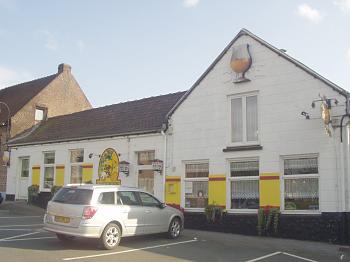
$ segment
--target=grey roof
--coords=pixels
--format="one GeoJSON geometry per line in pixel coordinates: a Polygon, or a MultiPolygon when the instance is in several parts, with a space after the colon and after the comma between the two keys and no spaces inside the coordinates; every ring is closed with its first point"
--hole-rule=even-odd
{"type": "Polygon", "coordinates": [[[103,138],[116,136],[152,133],[160,132],[167,121],[166,116],[170,110],[186,92],[178,92],[176,93],[146,98],[139,100],[126,102],[107,106],[88,110],[66,115],[50,118],[32,129],[20,134],[9,141],[9,146],[48,143],[103,138]]]}

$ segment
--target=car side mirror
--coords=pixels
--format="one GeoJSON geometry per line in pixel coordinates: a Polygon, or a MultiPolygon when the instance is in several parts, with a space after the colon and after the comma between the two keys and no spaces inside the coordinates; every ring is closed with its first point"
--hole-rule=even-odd
{"type": "Polygon", "coordinates": [[[164,203],[160,203],[159,206],[160,209],[164,209],[166,206],[166,204],[164,203]]]}

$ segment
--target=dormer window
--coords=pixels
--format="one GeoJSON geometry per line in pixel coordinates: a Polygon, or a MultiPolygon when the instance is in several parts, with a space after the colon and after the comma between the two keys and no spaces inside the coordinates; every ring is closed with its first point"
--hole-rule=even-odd
{"type": "Polygon", "coordinates": [[[46,115],[47,109],[43,107],[36,107],[35,112],[35,121],[38,122],[42,121],[46,119],[46,115]]]}

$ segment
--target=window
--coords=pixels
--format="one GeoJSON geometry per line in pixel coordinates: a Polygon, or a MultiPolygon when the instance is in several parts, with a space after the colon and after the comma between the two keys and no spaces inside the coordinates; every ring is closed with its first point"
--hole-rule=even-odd
{"type": "Polygon", "coordinates": [[[103,204],[115,204],[115,192],[104,192],[102,193],[101,193],[98,199],[98,203],[103,204]]]}
{"type": "Polygon", "coordinates": [[[231,99],[231,139],[232,143],[247,143],[258,142],[258,106],[257,95],[250,95],[248,96],[244,96],[231,99]]]}
{"type": "Polygon", "coordinates": [[[209,167],[209,163],[189,163],[185,165],[185,208],[205,208],[208,204],[208,185],[209,167]]]}
{"type": "Polygon", "coordinates": [[[154,207],[158,207],[160,204],[160,202],[152,196],[146,193],[142,192],[139,193],[139,194],[141,201],[144,207],[145,206],[154,207]]]}
{"type": "Polygon", "coordinates": [[[141,204],[138,199],[135,192],[131,191],[118,191],[117,194],[117,196],[121,201],[123,205],[141,205],[141,204]]]}
{"type": "Polygon", "coordinates": [[[152,194],[154,193],[154,171],[152,170],[139,170],[138,181],[138,186],[139,188],[148,192],[152,194]]]}
{"type": "Polygon", "coordinates": [[[84,160],[84,150],[82,149],[76,149],[74,150],[70,150],[70,154],[71,170],[71,177],[70,182],[73,183],[82,183],[82,173],[83,167],[82,169],[82,164],[84,160]]]}
{"type": "Polygon", "coordinates": [[[29,176],[29,158],[22,158],[21,161],[21,178],[28,178],[29,176]]]}
{"type": "Polygon", "coordinates": [[[53,187],[55,171],[54,165],[55,163],[55,152],[45,152],[44,155],[44,181],[43,188],[46,189],[51,189],[52,185],[53,187]]]}
{"type": "Polygon", "coordinates": [[[259,161],[255,160],[250,160],[248,161],[236,161],[230,163],[230,174],[231,200],[231,209],[259,209],[259,161]]]}
{"type": "Polygon", "coordinates": [[[138,174],[138,187],[152,194],[154,193],[154,171],[152,167],[152,162],[155,158],[155,151],[153,150],[149,150],[147,151],[143,151],[137,152],[138,174]]]}
{"type": "Polygon", "coordinates": [[[82,205],[88,205],[90,204],[93,192],[94,191],[86,189],[66,188],[61,188],[54,197],[53,202],[82,205]]]}
{"type": "Polygon", "coordinates": [[[42,107],[37,107],[35,110],[35,121],[39,121],[38,122],[46,119],[47,111],[47,109],[42,107]]]}
{"type": "Polygon", "coordinates": [[[284,210],[319,210],[319,182],[318,165],[318,161],[317,157],[312,157],[306,158],[304,157],[302,158],[284,159],[284,210]]]}
{"type": "Polygon", "coordinates": [[[155,159],[155,151],[141,151],[143,152],[138,152],[138,165],[151,165],[153,160],[155,159]]]}

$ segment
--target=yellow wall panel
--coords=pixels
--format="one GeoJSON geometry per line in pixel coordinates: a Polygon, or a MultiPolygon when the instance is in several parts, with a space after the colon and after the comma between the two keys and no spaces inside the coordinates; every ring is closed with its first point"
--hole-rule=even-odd
{"type": "Polygon", "coordinates": [[[36,185],[40,186],[40,166],[33,166],[32,169],[32,185],[36,185]]]}
{"type": "Polygon", "coordinates": [[[168,176],[166,177],[165,194],[166,194],[165,198],[165,202],[168,204],[172,204],[180,206],[181,200],[181,178],[178,176],[168,176]]]}
{"type": "Polygon", "coordinates": [[[264,207],[268,206],[275,207],[280,207],[280,174],[278,173],[263,173],[261,174],[260,175],[259,187],[260,195],[260,207],[264,207]]]}
{"type": "Polygon", "coordinates": [[[209,175],[208,194],[208,204],[211,205],[216,205],[224,207],[226,207],[226,176],[224,175],[209,175]]]}
{"type": "Polygon", "coordinates": [[[64,165],[57,165],[56,167],[56,171],[55,186],[63,186],[64,184],[64,173],[65,169],[64,165]]]}

